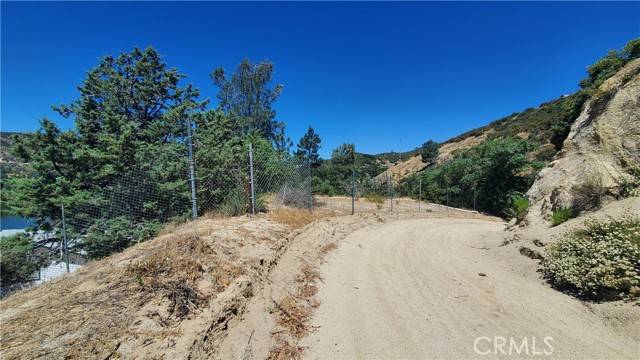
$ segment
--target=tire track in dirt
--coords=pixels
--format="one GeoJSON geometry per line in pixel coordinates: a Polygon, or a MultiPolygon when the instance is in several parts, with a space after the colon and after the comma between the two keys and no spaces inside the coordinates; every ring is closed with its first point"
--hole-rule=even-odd
{"type": "MultiPolygon", "coordinates": [[[[321,268],[320,305],[311,323],[315,329],[302,343],[305,357],[310,359],[401,358],[421,359],[428,358],[464,359],[475,358],[605,358],[609,359],[638,358],[640,354],[640,335],[612,328],[582,302],[552,289],[533,277],[525,277],[515,271],[519,262],[530,260],[498,247],[503,238],[503,224],[484,220],[446,218],[402,220],[368,227],[355,231],[340,242],[338,248],[321,268]],[[496,338],[506,338],[506,347],[495,347],[496,338]],[[509,347],[512,337],[520,351],[509,347]],[[474,349],[474,341],[483,336],[476,344],[480,354],[474,349]],[[550,346],[544,343],[545,337],[551,337],[550,346]],[[519,348],[527,342],[527,349],[519,348]],[[550,356],[540,354],[546,350],[550,356]]],[[[633,313],[630,322],[638,317],[633,313]]]]}

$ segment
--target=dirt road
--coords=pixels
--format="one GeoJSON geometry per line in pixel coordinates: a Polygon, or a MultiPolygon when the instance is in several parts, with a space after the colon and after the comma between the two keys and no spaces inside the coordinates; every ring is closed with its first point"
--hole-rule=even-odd
{"type": "Polygon", "coordinates": [[[346,237],[321,268],[320,305],[312,321],[315,330],[303,342],[305,357],[310,359],[365,358],[458,359],[481,358],[610,358],[640,358],[640,337],[635,326],[621,327],[603,320],[601,315],[582,302],[547,287],[538,278],[521,274],[518,261],[533,261],[504,251],[501,245],[503,224],[484,220],[449,218],[404,220],[363,228],[346,237]]]}

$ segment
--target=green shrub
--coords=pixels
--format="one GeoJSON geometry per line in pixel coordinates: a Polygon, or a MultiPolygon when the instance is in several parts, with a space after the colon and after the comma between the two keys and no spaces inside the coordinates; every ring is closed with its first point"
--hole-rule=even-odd
{"type": "Polygon", "coordinates": [[[250,200],[246,193],[242,189],[238,188],[231,191],[222,204],[219,206],[218,211],[221,214],[227,216],[235,216],[242,215],[247,213],[250,205],[250,200]]]}
{"type": "Polygon", "coordinates": [[[86,251],[87,255],[90,259],[95,259],[104,257],[140,242],[150,239],[160,230],[161,224],[156,221],[142,221],[134,220],[124,216],[109,219],[103,222],[99,222],[89,227],[87,235],[82,244],[82,248],[86,251]]]}
{"type": "Polygon", "coordinates": [[[414,198],[419,198],[419,182],[422,182],[422,197],[436,203],[465,208],[471,208],[501,216],[509,216],[509,209],[511,205],[513,194],[524,193],[529,189],[537,171],[535,167],[537,162],[528,158],[527,154],[535,148],[534,144],[519,138],[501,138],[489,140],[468,149],[462,150],[451,160],[439,165],[432,166],[415,175],[403,179],[399,188],[401,195],[408,195],[414,198]]]}
{"type": "Polygon", "coordinates": [[[556,226],[569,220],[570,219],[575,217],[575,213],[573,209],[571,208],[559,208],[559,209],[553,212],[552,215],[552,226],[556,226]]]}
{"type": "Polygon", "coordinates": [[[312,192],[316,194],[331,196],[336,196],[337,192],[334,186],[328,180],[324,180],[317,176],[313,176],[311,181],[312,183],[312,192]]]}
{"type": "Polygon", "coordinates": [[[323,182],[318,190],[319,193],[324,195],[331,196],[336,196],[337,194],[337,192],[333,186],[328,182],[323,182]]]}
{"type": "Polygon", "coordinates": [[[530,204],[528,198],[521,196],[515,196],[512,200],[510,208],[508,210],[509,215],[513,218],[517,219],[517,221],[521,221],[524,219],[528,212],[530,204]]]}
{"type": "Polygon", "coordinates": [[[622,178],[621,181],[619,191],[619,197],[621,198],[636,197],[640,196],[640,169],[634,169],[631,173],[631,177],[626,178],[622,178]]]}
{"type": "Polygon", "coordinates": [[[30,238],[24,234],[17,234],[12,236],[0,237],[0,286],[4,287],[29,281],[37,270],[46,264],[46,257],[36,252],[30,238]]]}
{"type": "Polygon", "coordinates": [[[378,204],[383,204],[386,198],[386,197],[380,194],[376,193],[368,193],[364,195],[364,198],[369,201],[378,204]]]}
{"type": "Polygon", "coordinates": [[[267,193],[263,193],[256,196],[255,211],[258,212],[265,212],[267,209],[267,201],[268,195],[267,193]]]}
{"type": "Polygon", "coordinates": [[[564,234],[560,240],[552,244],[547,251],[543,264],[545,277],[557,288],[573,291],[579,296],[596,299],[610,299],[625,296],[640,296],[640,217],[626,217],[621,219],[595,220],[585,222],[585,228],[564,234]]]}

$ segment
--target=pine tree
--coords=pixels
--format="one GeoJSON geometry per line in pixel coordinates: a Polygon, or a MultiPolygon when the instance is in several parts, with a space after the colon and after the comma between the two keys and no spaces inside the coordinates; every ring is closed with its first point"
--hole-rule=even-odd
{"type": "Polygon", "coordinates": [[[318,152],[320,148],[321,141],[320,136],[316,133],[312,127],[309,127],[306,133],[300,140],[297,146],[296,156],[300,159],[307,161],[309,165],[314,166],[318,164],[319,160],[319,156],[318,152]]]}

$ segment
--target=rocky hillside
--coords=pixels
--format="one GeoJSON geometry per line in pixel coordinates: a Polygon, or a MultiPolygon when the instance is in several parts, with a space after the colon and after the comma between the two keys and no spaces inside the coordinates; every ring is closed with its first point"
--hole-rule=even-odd
{"type": "MultiPolygon", "coordinates": [[[[394,182],[398,183],[408,176],[421,171],[429,165],[423,161],[418,151],[416,150],[404,154],[403,158],[409,157],[403,161],[399,161],[395,163],[387,162],[388,168],[386,171],[376,176],[376,180],[384,182],[386,180],[387,172],[394,182]]],[[[488,128],[478,135],[472,135],[461,137],[457,137],[442,144],[439,149],[438,156],[435,163],[440,164],[452,159],[457,152],[470,148],[483,142],[487,139],[488,135],[495,133],[494,129],[488,128]]],[[[382,158],[389,156],[387,152],[382,158]]]]}
{"type": "MultiPolygon", "coordinates": [[[[514,137],[527,139],[534,143],[539,145],[529,156],[544,161],[549,161],[562,145],[553,129],[560,125],[569,123],[577,117],[582,94],[570,94],[542,104],[535,108],[530,108],[491,122],[485,126],[468,131],[441,143],[436,163],[441,164],[451,159],[458,153],[482,143],[487,140],[497,138],[514,137]]],[[[386,153],[374,155],[379,161],[395,163],[389,169],[394,179],[400,180],[425,168],[426,164],[420,161],[420,148],[404,153],[386,153]],[[398,162],[399,158],[407,160],[398,162]]]]}
{"type": "Polygon", "coordinates": [[[532,203],[528,218],[529,223],[548,219],[552,212],[562,208],[573,208],[577,210],[588,210],[604,199],[624,196],[637,180],[640,163],[640,58],[630,63],[600,86],[594,96],[587,102],[579,116],[573,124],[560,152],[555,157],[548,167],[542,170],[527,195],[532,203]]]}

